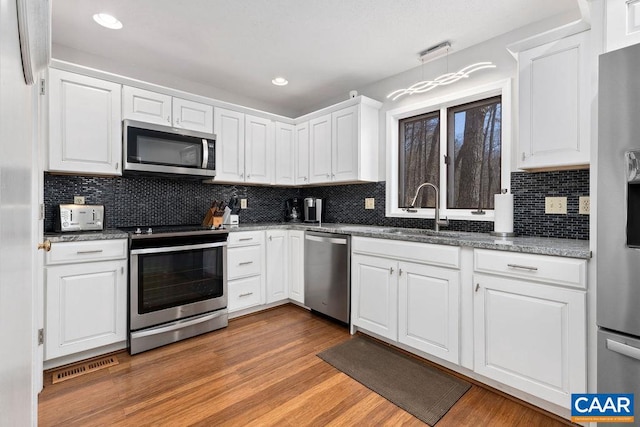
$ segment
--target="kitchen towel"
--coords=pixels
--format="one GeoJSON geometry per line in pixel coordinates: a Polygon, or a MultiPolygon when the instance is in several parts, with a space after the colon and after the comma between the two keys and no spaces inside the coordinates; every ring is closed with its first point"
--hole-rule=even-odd
{"type": "Polygon", "coordinates": [[[513,233],[513,223],[514,201],[513,194],[503,193],[503,194],[494,194],[494,232],[499,233],[513,233]]]}

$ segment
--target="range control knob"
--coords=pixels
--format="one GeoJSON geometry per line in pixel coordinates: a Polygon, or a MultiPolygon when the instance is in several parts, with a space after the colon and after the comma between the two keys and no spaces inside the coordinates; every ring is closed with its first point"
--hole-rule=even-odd
{"type": "Polygon", "coordinates": [[[153,232],[152,228],[150,227],[149,227],[146,232],[148,233],[146,234],[152,234],[153,232]]]}
{"type": "Polygon", "coordinates": [[[139,227],[137,228],[136,229],[134,233],[137,234],[141,234],[142,232],[140,228],[139,227]]]}

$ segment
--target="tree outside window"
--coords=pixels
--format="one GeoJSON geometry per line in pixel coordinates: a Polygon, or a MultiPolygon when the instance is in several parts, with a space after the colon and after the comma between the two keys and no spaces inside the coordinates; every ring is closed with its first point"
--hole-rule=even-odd
{"type": "MultiPolygon", "coordinates": [[[[493,195],[501,191],[501,144],[502,108],[501,97],[498,96],[399,120],[398,157],[398,207],[409,207],[418,186],[426,181],[434,184],[447,194],[447,209],[493,209],[493,195]],[[446,141],[441,141],[441,124],[445,114],[447,124],[446,141]],[[447,167],[447,182],[440,185],[440,167],[447,167]],[[447,152],[446,160],[440,155],[441,151],[447,152]]],[[[421,192],[414,207],[435,207],[435,193],[427,190],[421,192]]]]}

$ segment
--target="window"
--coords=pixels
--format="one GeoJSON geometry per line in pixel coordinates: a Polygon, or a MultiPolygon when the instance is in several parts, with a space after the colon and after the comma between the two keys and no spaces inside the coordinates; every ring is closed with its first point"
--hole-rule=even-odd
{"type": "Polygon", "coordinates": [[[419,192],[414,208],[418,210],[408,210],[419,185],[426,182],[434,184],[439,190],[439,202],[441,213],[455,219],[493,220],[494,195],[500,193],[502,188],[509,188],[509,151],[504,142],[505,135],[509,136],[509,101],[510,81],[492,85],[492,89],[442,100],[438,103],[408,107],[388,112],[387,125],[395,127],[388,131],[389,157],[387,187],[387,216],[433,217],[436,195],[430,187],[425,187],[419,192]]]}

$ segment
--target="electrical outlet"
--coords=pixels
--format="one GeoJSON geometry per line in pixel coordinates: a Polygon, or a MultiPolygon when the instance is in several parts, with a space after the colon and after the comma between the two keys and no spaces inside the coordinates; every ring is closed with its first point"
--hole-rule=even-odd
{"type": "Polygon", "coordinates": [[[545,214],[567,214],[567,197],[545,197],[545,214]]]}
{"type": "Polygon", "coordinates": [[[240,208],[243,209],[247,209],[247,199],[245,198],[241,199],[240,200],[240,208]]]}
{"type": "Polygon", "coordinates": [[[365,209],[370,209],[368,210],[375,209],[375,198],[365,198],[365,209]]]}
{"type": "Polygon", "coordinates": [[[590,213],[590,197],[588,196],[580,196],[579,199],[579,214],[584,215],[589,215],[590,213]]]}
{"type": "Polygon", "coordinates": [[[74,204],[83,205],[85,204],[85,197],[83,196],[74,196],[74,204]]]}

